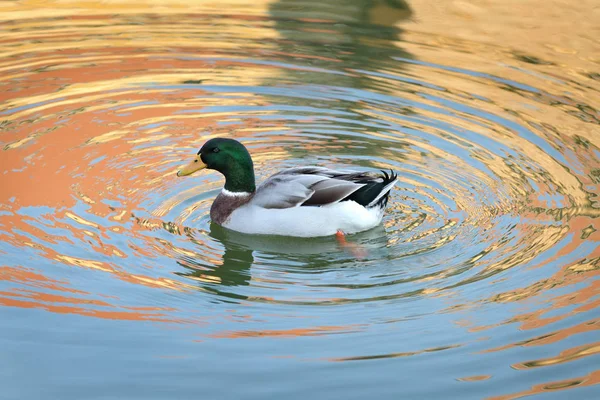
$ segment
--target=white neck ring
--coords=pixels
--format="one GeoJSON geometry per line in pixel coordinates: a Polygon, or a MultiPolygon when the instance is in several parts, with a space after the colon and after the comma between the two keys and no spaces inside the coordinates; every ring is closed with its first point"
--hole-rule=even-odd
{"type": "Polygon", "coordinates": [[[223,188],[221,192],[223,194],[227,196],[234,197],[245,197],[250,195],[252,193],[246,192],[233,192],[223,188]]]}

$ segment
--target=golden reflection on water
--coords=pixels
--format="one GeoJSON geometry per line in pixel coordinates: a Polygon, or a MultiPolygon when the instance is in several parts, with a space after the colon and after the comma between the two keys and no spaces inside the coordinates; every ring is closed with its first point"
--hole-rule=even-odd
{"type": "MultiPolygon", "coordinates": [[[[598,368],[582,364],[596,358],[600,344],[584,336],[598,330],[600,239],[599,89],[597,71],[599,26],[585,15],[595,4],[588,0],[565,6],[559,1],[477,2],[380,1],[298,6],[286,1],[227,1],[227,13],[220,4],[201,1],[55,1],[0,2],[0,188],[0,253],[7,257],[0,269],[0,305],[13,308],[37,308],[56,313],[117,320],[148,321],[206,327],[205,309],[184,303],[235,304],[218,310],[223,326],[200,332],[201,341],[318,338],[356,338],[357,346],[338,355],[303,357],[334,362],[362,361],[455,354],[447,358],[497,355],[497,363],[521,373],[570,363],[589,373],[540,384],[496,398],[505,399],[598,384],[598,368]],[[363,261],[333,241],[301,242],[241,236],[209,225],[208,210],[223,181],[212,172],[179,181],[172,172],[210,137],[237,137],[250,147],[260,180],[282,168],[311,163],[330,166],[396,170],[401,176],[381,228],[353,239],[367,254],[363,261]],[[375,333],[403,332],[399,321],[423,321],[410,350],[394,339],[363,351],[375,333]],[[441,316],[451,314],[453,320],[445,327],[453,336],[446,344],[420,342],[431,325],[444,324],[441,316]],[[517,339],[501,337],[480,351],[471,351],[472,342],[495,339],[499,328],[516,325],[517,339]],[[408,310],[420,301],[429,301],[417,318],[408,310]],[[548,352],[542,357],[528,357],[526,351],[541,346],[548,352]],[[146,290],[140,304],[125,289],[146,290]],[[501,358],[515,349],[522,349],[524,356],[501,358]],[[533,8],[546,17],[529,20],[533,8]],[[366,316],[362,308],[365,304],[376,311],[366,316]]],[[[498,370],[490,369],[451,377],[464,385],[495,384],[498,370]]]]}
{"type": "Polygon", "coordinates": [[[503,396],[495,396],[487,398],[490,400],[505,400],[516,399],[537,394],[548,393],[581,387],[596,385],[600,383],[600,371],[595,371],[580,377],[541,384],[532,386],[531,389],[503,396]]]}

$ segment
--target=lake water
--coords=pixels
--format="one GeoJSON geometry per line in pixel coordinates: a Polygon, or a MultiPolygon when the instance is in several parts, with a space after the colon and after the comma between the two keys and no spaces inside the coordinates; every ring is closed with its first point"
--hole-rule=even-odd
{"type": "Polygon", "coordinates": [[[600,218],[600,10],[596,1],[486,1],[366,0],[352,1],[249,0],[197,1],[43,1],[0,1],[0,383],[3,399],[316,399],[415,398],[508,399],[530,396],[547,399],[600,398],[600,218]],[[240,235],[210,224],[209,209],[224,180],[213,170],[178,179],[174,171],[190,160],[208,137],[227,136],[243,141],[253,155],[259,182],[282,168],[305,165],[372,170],[393,169],[400,176],[381,227],[347,238],[353,247],[341,246],[334,238],[300,239],[240,235]]]}

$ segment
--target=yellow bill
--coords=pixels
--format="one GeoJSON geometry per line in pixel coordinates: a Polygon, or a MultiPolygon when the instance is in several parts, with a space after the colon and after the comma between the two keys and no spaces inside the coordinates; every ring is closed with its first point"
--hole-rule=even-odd
{"type": "Polygon", "coordinates": [[[177,172],[177,176],[187,176],[207,167],[203,162],[200,157],[200,155],[197,155],[195,159],[177,172]]]}

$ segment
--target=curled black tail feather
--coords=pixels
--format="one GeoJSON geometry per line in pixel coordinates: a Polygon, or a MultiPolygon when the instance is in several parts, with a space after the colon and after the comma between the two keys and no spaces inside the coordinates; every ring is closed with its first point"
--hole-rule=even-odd
{"type": "Polygon", "coordinates": [[[360,182],[366,184],[363,187],[341,200],[342,201],[354,201],[357,203],[369,208],[376,207],[384,208],[387,204],[389,195],[389,187],[385,194],[373,204],[371,204],[381,193],[388,185],[396,180],[397,174],[391,169],[389,175],[386,171],[382,170],[381,171],[383,175],[371,180],[367,182],[360,182]],[[383,181],[378,182],[379,178],[383,181]]]}

